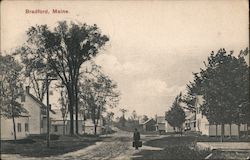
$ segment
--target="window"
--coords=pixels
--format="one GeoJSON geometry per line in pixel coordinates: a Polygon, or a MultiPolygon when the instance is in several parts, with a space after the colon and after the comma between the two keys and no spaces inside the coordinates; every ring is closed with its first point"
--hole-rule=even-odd
{"type": "Polygon", "coordinates": [[[44,118],[41,119],[40,127],[43,128],[43,127],[44,123],[43,125],[44,118]]]}
{"type": "Polygon", "coordinates": [[[56,124],[54,127],[54,131],[57,132],[58,130],[58,126],[56,124]]]}
{"type": "Polygon", "coordinates": [[[21,98],[21,102],[25,102],[25,95],[22,95],[21,98]]]}
{"type": "Polygon", "coordinates": [[[83,123],[82,128],[83,133],[85,130],[85,125],[83,123]]]}
{"type": "Polygon", "coordinates": [[[21,123],[18,123],[17,126],[17,131],[20,132],[21,132],[21,123]]]}
{"type": "Polygon", "coordinates": [[[25,123],[25,132],[28,132],[29,130],[29,128],[28,123],[25,123]]]}

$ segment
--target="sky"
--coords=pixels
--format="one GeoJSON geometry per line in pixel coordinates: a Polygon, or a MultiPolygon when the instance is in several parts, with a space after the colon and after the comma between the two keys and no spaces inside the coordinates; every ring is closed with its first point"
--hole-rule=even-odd
{"type": "MultiPolygon", "coordinates": [[[[96,63],[102,66],[104,72],[112,78],[118,85],[121,95],[121,100],[118,108],[125,108],[129,110],[129,114],[134,110],[140,115],[144,114],[153,117],[157,114],[163,116],[165,112],[170,108],[176,95],[181,92],[185,92],[186,86],[193,79],[192,72],[198,72],[201,67],[204,67],[203,61],[206,61],[208,56],[212,50],[216,51],[224,47],[227,51],[234,50],[237,55],[240,50],[249,46],[248,15],[248,0],[237,0],[233,1],[227,0],[210,1],[206,0],[194,1],[191,0],[187,1],[148,1],[144,1],[1,1],[1,51],[8,54],[18,46],[23,44],[27,38],[25,33],[29,27],[38,24],[47,24],[51,29],[56,25],[58,21],[64,20],[76,22],[84,22],[90,25],[96,24],[101,29],[102,33],[108,35],[110,40],[95,59],[96,63]],[[69,14],[25,14],[26,9],[33,10],[37,9],[46,10],[59,9],[68,10],[69,14]]],[[[120,112],[117,108],[115,112],[120,112]]]]}

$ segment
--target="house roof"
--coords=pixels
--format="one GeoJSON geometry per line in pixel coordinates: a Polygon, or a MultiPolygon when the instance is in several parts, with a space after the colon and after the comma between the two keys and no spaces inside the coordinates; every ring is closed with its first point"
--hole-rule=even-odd
{"type": "MultiPolygon", "coordinates": [[[[26,94],[30,97],[36,102],[40,105],[41,109],[46,111],[47,106],[40,101],[40,100],[30,93],[26,91],[26,94]]],[[[55,113],[51,108],[50,110],[54,115],[55,113]]],[[[46,113],[46,112],[45,111],[45,113],[46,113]]],[[[44,113],[43,112],[43,114],[44,114],[44,113]]]]}
{"type": "MultiPolygon", "coordinates": [[[[59,120],[52,120],[51,123],[51,125],[63,125],[63,121],[59,120]]],[[[65,121],[65,125],[67,125],[67,121],[65,121]]]]}
{"type": "MultiPolygon", "coordinates": [[[[51,115],[51,118],[54,120],[63,121],[62,113],[60,109],[53,109],[54,113],[54,114],[51,115]]],[[[78,114],[78,120],[83,120],[83,118],[81,114],[78,114]]],[[[66,115],[66,120],[70,120],[70,117],[69,112],[67,116],[66,115]]],[[[73,116],[74,118],[75,120],[75,115],[73,116]]]]}
{"type": "Polygon", "coordinates": [[[165,117],[166,116],[157,116],[156,119],[157,123],[165,123],[166,122],[165,117]]]}
{"type": "MultiPolygon", "coordinates": [[[[63,125],[63,121],[62,114],[60,109],[54,109],[55,114],[51,115],[52,121],[51,119],[51,124],[54,125],[63,125]]],[[[87,119],[84,121],[82,116],[79,113],[79,116],[78,121],[80,122],[79,125],[81,123],[88,127],[90,127],[94,126],[92,119],[87,119]]],[[[65,121],[65,125],[70,122],[70,117],[68,113],[66,120],[65,121]]],[[[98,123],[98,126],[100,126],[100,123],[98,123]]],[[[74,121],[75,119],[75,114],[74,116],[74,121]]]]}
{"type": "Polygon", "coordinates": [[[149,119],[142,124],[147,124],[149,122],[153,120],[154,122],[154,119],[150,118],[152,119],[149,119]]]}

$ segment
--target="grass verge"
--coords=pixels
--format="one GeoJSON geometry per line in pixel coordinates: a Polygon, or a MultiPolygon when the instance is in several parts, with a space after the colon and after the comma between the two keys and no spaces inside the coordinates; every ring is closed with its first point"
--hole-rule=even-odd
{"type": "Polygon", "coordinates": [[[224,151],[216,150],[218,151],[214,151],[212,157],[211,155],[210,159],[247,159],[247,157],[250,157],[250,152],[244,151],[224,151]]]}
{"type": "Polygon", "coordinates": [[[143,150],[135,154],[133,160],[141,160],[148,159],[152,160],[181,159],[203,159],[212,151],[206,150],[198,150],[195,146],[195,137],[185,136],[168,136],[170,137],[166,137],[159,139],[149,141],[144,144],[145,145],[153,147],[159,147],[164,149],[162,150],[143,150]]]}
{"type": "Polygon", "coordinates": [[[51,140],[49,149],[48,147],[47,149],[47,141],[39,137],[30,139],[30,138],[23,140],[17,140],[15,144],[13,141],[1,141],[1,154],[19,154],[24,156],[33,157],[46,157],[55,155],[59,155],[70,152],[85,148],[96,143],[97,141],[101,141],[102,138],[94,136],[92,137],[76,136],[70,137],[72,136],[62,136],[57,140],[51,140]]]}

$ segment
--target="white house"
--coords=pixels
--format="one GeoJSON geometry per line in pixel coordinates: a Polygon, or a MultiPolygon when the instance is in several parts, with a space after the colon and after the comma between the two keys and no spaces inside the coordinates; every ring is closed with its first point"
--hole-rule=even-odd
{"type": "Polygon", "coordinates": [[[174,128],[165,120],[165,116],[156,116],[156,131],[158,131],[160,133],[164,133],[169,132],[167,133],[174,132],[175,132],[174,128]]]}
{"type": "MultiPolygon", "coordinates": [[[[94,125],[92,119],[86,119],[86,120],[82,122],[84,123],[82,129],[82,133],[89,134],[94,134],[94,125]]],[[[97,126],[97,134],[102,134],[103,131],[105,127],[104,126],[103,122],[103,118],[100,118],[97,126]]]]}
{"type": "Polygon", "coordinates": [[[195,120],[196,116],[195,113],[189,112],[191,111],[186,111],[185,113],[186,117],[185,120],[185,124],[184,129],[187,130],[192,131],[196,131],[196,118],[195,120]]]}
{"type": "MultiPolygon", "coordinates": [[[[18,99],[17,100],[28,112],[28,114],[23,114],[19,117],[15,118],[17,135],[17,139],[21,139],[33,134],[39,134],[46,133],[47,120],[46,117],[46,106],[34,96],[29,92],[29,87],[26,87],[26,90],[25,90],[23,95],[18,99]]],[[[1,116],[1,140],[10,140],[14,139],[13,130],[13,124],[12,119],[8,119],[1,116]]],[[[55,113],[52,110],[51,113],[55,113]]]]}
{"type": "Polygon", "coordinates": [[[152,118],[148,119],[147,121],[143,122],[142,126],[144,131],[156,131],[156,121],[152,118]]]}
{"type": "MultiPolygon", "coordinates": [[[[52,134],[63,135],[65,132],[65,136],[66,135],[70,134],[70,118],[69,113],[67,116],[64,122],[60,109],[56,109],[58,110],[54,110],[55,114],[51,115],[51,126],[50,130],[52,134]]],[[[78,116],[78,133],[81,134],[94,134],[94,125],[91,119],[84,119],[82,115],[80,113],[78,116]]],[[[101,118],[98,123],[97,128],[97,134],[101,134],[104,127],[103,126],[103,119],[101,118]]],[[[75,114],[74,116],[74,132],[75,130],[75,114]]]]}
{"type": "MultiPolygon", "coordinates": [[[[15,118],[16,132],[16,138],[18,139],[22,139],[26,138],[29,134],[29,116],[28,114],[24,114],[19,117],[17,117],[15,118]]],[[[12,118],[8,118],[1,116],[1,135],[0,134],[1,140],[14,140],[14,133],[13,126],[13,122],[12,118]]]]}
{"type": "MultiPolygon", "coordinates": [[[[200,108],[204,101],[203,97],[201,95],[197,95],[199,96],[196,96],[195,109],[196,107],[196,131],[200,132],[202,135],[215,136],[216,136],[216,125],[209,124],[208,120],[207,120],[206,116],[203,115],[200,108]]],[[[237,136],[239,135],[238,130],[238,125],[234,124],[232,124],[231,127],[231,135],[233,136],[237,136]]],[[[229,136],[230,134],[230,128],[229,124],[225,124],[224,134],[225,136],[229,136]]],[[[240,129],[240,131],[247,131],[247,125],[245,124],[241,124],[240,129]]],[[[221,125],[217,125],[217,135],[221,135],[221,125]]]]}

